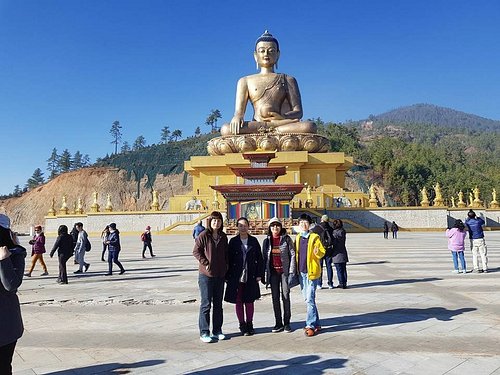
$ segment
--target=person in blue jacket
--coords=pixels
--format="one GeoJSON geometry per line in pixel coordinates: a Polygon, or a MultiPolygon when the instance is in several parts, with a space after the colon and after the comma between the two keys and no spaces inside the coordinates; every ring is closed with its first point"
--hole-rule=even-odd
{"type": "Polygon", "coordinates": [[[465,221],[465,225],[467,228],[471,245],[474,272],[488,272],[488,267],[487,248],[484,236],[483,226],[485,222],[481,217],[477,217],[473,209],[469,210],[467,219],[465,221]],[[482,264],[482,269],[479,268],[479,263],[478,259],[480,256],[482,264]]]}

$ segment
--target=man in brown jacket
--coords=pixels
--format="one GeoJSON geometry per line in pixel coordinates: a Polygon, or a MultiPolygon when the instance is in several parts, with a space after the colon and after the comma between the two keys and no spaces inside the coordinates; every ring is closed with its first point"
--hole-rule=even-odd
{"type": "Polygon", "coordinates": [[[200,340],[205,343],[209,343],[215,340],[224,340],[226,336],[222,333],[223,315],[223,310],[222,306],[225,276],[228,268],[228,240],[226,235],[223,231],[223,219],[220,212],[214,210],[207,219],[207,229],[196,238],[193,253],[194,257],[199,261],[199,277],[198,281],[201,297],[199,319],[200,340]],[[213,307],[213,324],[212,335],[210,335],[210,315],[211,307],[213,307]]]}

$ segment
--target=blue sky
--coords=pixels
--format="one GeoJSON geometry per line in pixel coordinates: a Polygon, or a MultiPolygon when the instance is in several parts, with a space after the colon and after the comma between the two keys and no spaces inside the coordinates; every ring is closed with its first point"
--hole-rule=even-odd
{"type": "MultiPolygon", "coordinates": [[[[198,125],[206,133],[209,129],[204,123],[211,109],[220,109],[223,123],[229,121],[233,114],[235,89],[238,78],[256,72],[252,54],[255,40],[266,28],[279,39],[281,51],[278,71],[293,75],[298,81],[301,91],[305,118],[319,117],[327,121],[343,122],[350,119],[358,120],[402,106],[418,103],[429,103],[500,120],[500,51],[499,47],[500,2],[482,0],[360,1],[352,0],[306,1],[286,0],[261,1],[53,0],[0,0],[0,113],[2,177],[0,181],[0,195],[12,192],[16,184],[23,186],[38,166],[46,173],[47,160],[53,148],[90,155],[92,161],[113,151],[109,130],[114,120],[119,120],[123,127],[123,139],[131,143],[141,134],[149,144],[160,142],[160,130],[165,126],[182,130],[184,136],[191,136],[198,125]]],[[[252,111],[248,107],[246,119],[251,119],[252,111]]]]}

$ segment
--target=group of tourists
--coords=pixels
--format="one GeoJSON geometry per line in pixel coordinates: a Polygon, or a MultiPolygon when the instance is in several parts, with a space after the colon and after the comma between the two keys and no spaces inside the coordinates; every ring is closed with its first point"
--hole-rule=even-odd
{"type": "Polygon", "coordinates": [[[387,221],[384,222],[383,230],[384,238],[387,239],[389,238],[389,231],[393,232],[392,233],[392,237],[393,239],[397,239],[397,235],[399,230],[399,227],[394,220],[391,224],[387,221]]]}
{"type": "Polygon", "coordinates": [[[475,212],[471,209],[468,213],[465,223],[459,219],[455,220],[454,227],[446,230],[446,235],[448,239],[448,248],[451,252],[453,261],[454,269],[452,272],[457,273],[466,274],[467,270],[465,256],[465,239],[468,232],[470,243],[470,248],[472,253],[473,267],[473,272],[480,273],[488,273],[488,267],[487,248],[484,236],[483,226],[486,224],[482,218],[477,216],[475,212]]]}
{"type": "MultiPolygon", "coordinates": [[[[256,238],[249,233],[250,225],[246,217],[239,218],[236,223],[238,234],[229,240],[223,229],[223,218],[221,212],[213,211],[207,219],[207,228],[200,233],[192,232],[195,239],[193,254],[199,263],[199,272],[198,283],[201,297],[199,317],[199,325],[200,341],[207,343],[226,339],[222,330],[223,320],[223,301],[235,304],[235,310],[241,335],[250,336],[255,333],[253,321],[254,313],[254,302],[261,297],[259,283],[264,284],[271,292],[275,323],[272,332],[292,332],[290,324],[291,316],[290,289],[299,284],[306,304],[306,321],[304,332],[306,336],[313,336],[321,330],[320,318],[316,304],[316,290],[321,287],[322,269],[322,259],[326,256],[330,266],[336,250],[344,253],[342,259],[343,266],[338,266],[339,287],[347,287],[345,236],[341,220],[334,221],[334,229],[321,224],[321,229],[328,232],[332,239],[331,243],[325,243],[323,231],[312,230],[312,218],[305,213],[299,217],[299,232],[293,241],[278,218],[269,219],[267,235],[261,246],[256,238]],[[209,329],[212,319],[212,330],[209,329]]],[[[333,286],[333,282],[329,273],[329,285],[333,286]]],[[[322,222],[327,222],[328,217],[323,217],[322,222]]]]}

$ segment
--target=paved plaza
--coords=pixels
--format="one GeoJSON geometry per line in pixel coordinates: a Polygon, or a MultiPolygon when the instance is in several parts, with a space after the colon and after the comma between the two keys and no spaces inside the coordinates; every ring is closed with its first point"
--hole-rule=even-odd
{"type": "MultiPolygon", "coordinates": [[[[93,249],[87,255],[92,265],[87,273],[75,276],[72,260],[68,261],[69,285],[57,285],[57,259],[46,256],[50,277],[39,277],[41,270],[38,264],[31,278],[25,278],[19,292],[26,331],[17,346],[13,364],[15,374],[270,374],[500,374],[500,232],[486,232],[490,270],[487,274],[452,274],[452,259],[443,233],[400,233],[397,240],[384,240],[382,234],[348,234],[347,243],[350,260],[348,265],[349,289],[318,290],[317,301],[323,329],[318,336],[304,337],[305,306],[298,288],[292,289],[292,333],[270,333],[274,322],[270,293],[262,287],[263,298],[255,303],[254,323],[256,334],[250,337],[240,336],[233,305],[224,303],[224,331],[229,339],[206,345],[199,340],[198,313],[197,263],[191,254],[193,241],[189,235],[155,236],[153,244],[157,258],[141,259],[142,245],[138,236],[123,236],[121,260],[127,271],[124,275],[105,276],[108,264],[100,261],[100,239],[92,237],[93,249]]],[[[467,267],[472,270],[472,255],[467,250],[467,267]]],[[[55,238],[48,238],[48,249],[52,246],[55,238]]]]}

